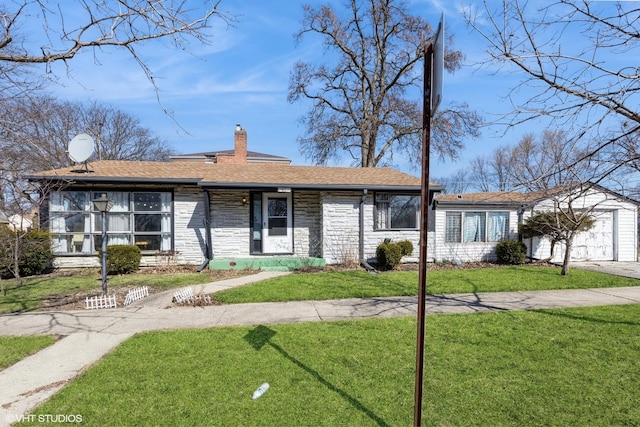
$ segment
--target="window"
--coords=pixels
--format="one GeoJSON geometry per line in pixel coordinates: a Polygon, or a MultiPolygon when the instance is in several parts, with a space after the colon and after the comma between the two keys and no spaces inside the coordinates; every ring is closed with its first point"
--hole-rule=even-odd
{"type": "Polygon", "coordinates": [[[376,193],[375,199],[376,203],[376,219],[375,223],[377,229],[415,229],[419,228],[420,219],[420,207],[421,199],[420,195],[393,195],[386,193],[376,193]]]}
{"type": "Polygon", "coordinates": [[[288,210],[287,198],[278,198],[272,197],[267,199],[267,231],[269,236],[287,236],[288,210]]]}
{"type": "Polygon", "coordinates": [[[445,242],[460,242],[461,238],[461,234],[462,212],[446,212],[445,242]]]}
{"type": "MultiPolygon", "coordinates": [[[[106,192],[108,199],[113,200],[113,208],[106,214],[107,228],[107,243],[111,245],[118,244],[135,244],[143,251],[171,250],[172,243],[171,204],[171,193],[165,192],[106,192]]],[[[73,191],[61,191],[53,194],[50,203],[50,228],[53,239],[53,252],[59,254],[72,253],[89,254],[96,253],[102,246],[102,214],[93,208],[91,200],[98,197],[105,192],[73,191]]]]}
{"type": "Polygon", "coordinates": [[[509,212],[492,211],[488,212],[463,212],[447,211],[445,219],[445,242],[450,243],[492,242],[496,242],[508,238],[509,232],[509,212]]]}
{"type": "Polygon", "coordinates": [[[463,242],[467,243],[470,242],[480,242],[485,241],[485,224],[486,216],[484,212],[464,212],[463,233],[463,242]]]}
{"type": "Polygon", "coordinates": [[[488,212],[488,241],[495,242],[509,238],[509,212],[488,212]]]}

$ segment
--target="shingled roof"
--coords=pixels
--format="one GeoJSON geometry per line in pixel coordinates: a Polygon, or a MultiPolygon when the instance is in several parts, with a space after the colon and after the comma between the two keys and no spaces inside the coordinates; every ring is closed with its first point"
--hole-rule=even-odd
{"type": "MultiPolygon", "coordinates": [[[[284,164],[262,163],[236,164],[217,164],[194,162],[149,162],[107,160],[88,164],[89,172],[79,172],[78,166],[39,172],[25,177],[32,181],[70,181],[75,183],[98,184],[115,184],[119,183],[140,184],[190,184],[214,188],[258,188],[277,187],[331,189],[357,189],[418,191],[422,188],[420,178],[389,168],[359,168],[304,166],[293,166],[284,164]]],[[[434,191],[442,188],[436,184],[432,184],[434,191]]]]}
{"type": "MultiPolygon", "coordinates": [[[[220,150],[218,151],[214,151],[194,153],[173,155],[169,157],[171,161],[205,161],[209,159],[215,161],[217,157],[221,155],[228,156],[235,156],[235,150],[220,150]]],[[[278,162],[290,164],[291,160],[286,157],[269,154],[253,151],[247,151],[247,162],[251,163],[256,162],[278,162]]]]}
{"type": "Polygon", "coordinates": [[[449,206],[492,205],[498,205],[502,206],[509,205],[515,206],[530,205],[545,199],[556,197],[562,197],[572,194],[583,194],[587,191],[596,191],[608,193],[615,197],[637,204],[638,202],[615,192],[597,184],[588,182],[584,182],[573,185],[556,186],[548,189],[528,192],[513,191],[495,192],[461,193],[463,194],[437,194],[435,203],[449,206]]]}
{"type": "Polygon", "coordinates": [[[529,202],[535,199],[537,195],[533,195],[530,193],[525,193],[517,191],[508,191],[504,192],[483,192],[473,193],[451,194],[441,194],[437,195],[437,203],[456,204],[460,203],[469,204],[520,204],[529,202]]]}

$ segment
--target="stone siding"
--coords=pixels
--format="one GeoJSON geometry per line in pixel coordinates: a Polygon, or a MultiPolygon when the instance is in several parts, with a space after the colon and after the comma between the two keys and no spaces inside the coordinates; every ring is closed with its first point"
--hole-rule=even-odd
{"type": "MultiPolygon", "coordinates": [[[[200,265],[205,259],[205,247],[206,243],[205,224],[204,194],[202,190],[198,188],[184,187],[175,188],[173,206],[174,228],[173,240],[176,253],[175,261],[179,264],[191,264],[200,265]]],[[[145,261],[152,263],[151,258],[157,258],[154,255],[145,261]]]]}
{"type": "Polygon", "coordinates": [[[248,201],[249,197],[249,191],[210,191],[210,201],[212,236],[213,258],[240,257],[250,257],[250,204],[242,202],[243,198],[248,201]]]}
{"type": "Polygon", "coordinates": [[[311,192],[307,191],[294,191],[293,203],[294,245],[294,255],[301,257],[322,257],[322,243],[321,210],[319,193],[315,191],[311,192]]]}

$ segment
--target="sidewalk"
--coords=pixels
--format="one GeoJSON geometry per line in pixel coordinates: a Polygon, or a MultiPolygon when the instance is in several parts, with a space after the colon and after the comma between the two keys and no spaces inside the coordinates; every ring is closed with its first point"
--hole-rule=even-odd
{"type": "MultiPolygon", "coordinates": [[[[45,349],[0,372],[0,384],[10,384],[10,387],[0,387],[0,426],[7,425],[51,396],[76,376],[135,333],[154,330],[320,321],[417,315],[417,297],[395,297],[273,303],[260,303],[197,307],[184,307],[166,308],[171,302],[172,292],[163,292],[137,302],[126,308],[61,312],[39,312],[11,315],[0,315],[0,335],[58,334],[67,336],[45,349]]],[[[488,293],[428,296],[426,314],[472,313],[476,312],[640,303],[640,286],[636,287],[578,290],[488,293]]],[[[208,293],[266,279],[282,273],[263,272],[255,275],[237,278],[205,285],[203,290],[208,293]]]]}

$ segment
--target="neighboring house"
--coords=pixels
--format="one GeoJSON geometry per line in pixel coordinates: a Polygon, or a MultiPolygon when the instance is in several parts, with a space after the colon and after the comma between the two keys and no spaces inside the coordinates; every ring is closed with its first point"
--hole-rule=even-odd
{"type": "Polygon", "coordinates": [[[285,157],[278,156],[262,153],[247,150],[246,132],[243,131],[241,125],[237,123],[235,132],[236,143],[233,150],[224,150],[187,154],[183,154],[170,156],[171,161],[192,161],[214,163],[271,163],[290,164],[291,160],[285,157]]]}
{"type": "Polygon", "coordinates": [[[35,212],[32,212],[26,215],[15,214],[7,216],[5,212],[0,210],[0,224],[5,224],[10,228],[14,230],[18,230],[27,231],[31,228],[35,212]]]}
{"type": "MultiPolygon", "coordinates": [[[[31,230],[35,212],[32,212],[27,215],[15,214],[8,217],[6,223],[14,230],[26,231],[31,230]]],[[[0,219],[0,223],[3,221],[0,219]]]]}
{"type": "MultiPolygon", "coordinates": [[[[590,210],[597,221],[592,229],[578,234],[574,240],[571,255],[571,260],[637,261],[638,226],[637,217],[639,203],[597,185],[589,185],[589,189],[580,192],[564,190],[531,193],[509,192],[454,194],[438,194],[435,201],[435,239],[429,249],[436,260],[485,261],[495,260],[495,244],[502,239],[518,239],[518,225],[536,212],[553,210],[556,203],[565,204],[569,196],[573,199],[572,207],[577,210],[590,210]]],[[[528,256],[533,259],[546,259],[550,253],[550,241],[544,237],[524,240],[528,250],[528,256]]],[[[557,243],[552,261],[561,262],[564,255],[564,245],[557,243]]]]}
{"type": "MultiPolygon", "coordinates": [[[[388,168],[340,168],[290,165],[288,159],[256,153],[250,162],[246,132],[238,126],[235,132],[235,150],[214,153],[177,156],[170,162],[101,161],[90,164],[86,173],[72,167],[36,173],[26,177],[33,182],[53,182],[59,184],[58,191],[48,195],[40,216],[42,224],[52,232],[56,265],[63,267],[98,266],[97,250],[101,245],[101,214],[93,209],[91,201],[104,193],[115,204],[107,215],[108,244],[136,244],[143,252],[143,265],[158,264],[170,256],[176,263],[223,268],[263,267],[269,268],[308,263],[333,264],[374,259],[377,245],[387,238],[397,241],[408,239],[415,245],[414,255],[407,260],[418,260],[421,182],[419,178],[388,168]]],[[[433,184],[432,193],[442,189],[433,184]]]]}

